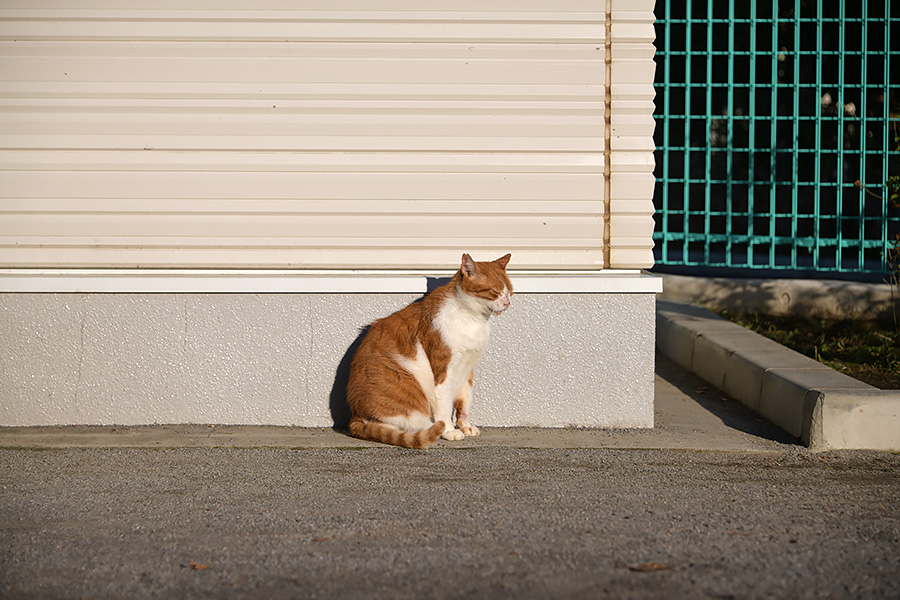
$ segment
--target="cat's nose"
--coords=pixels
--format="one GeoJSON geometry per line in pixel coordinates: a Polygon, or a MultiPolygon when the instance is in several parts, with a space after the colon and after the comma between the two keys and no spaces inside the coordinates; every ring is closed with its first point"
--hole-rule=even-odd
{"type": "Polygon", "coordinates": [[[504,309],[509,307],[511,300],[510,302],[510,297],[507,295],[502,295],[499,300],[501,305],[504,309]]]}

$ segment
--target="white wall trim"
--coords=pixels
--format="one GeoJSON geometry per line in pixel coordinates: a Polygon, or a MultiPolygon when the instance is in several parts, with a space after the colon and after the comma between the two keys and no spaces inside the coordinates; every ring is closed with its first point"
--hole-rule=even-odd
{"type": "MultiPolygon", "coordinates": [[[[428,290],[429,279],[450,277],[453,273],[418,270],[391,271],[387,270],[247,270],[100,269],[1,269],[0,274],[0,293],[423,293],[428,290]]],[[[510,275],[517,293],[658,293],[662,291],[662,278],[636,270],[594,271],[511,271],[510,275]]]]}

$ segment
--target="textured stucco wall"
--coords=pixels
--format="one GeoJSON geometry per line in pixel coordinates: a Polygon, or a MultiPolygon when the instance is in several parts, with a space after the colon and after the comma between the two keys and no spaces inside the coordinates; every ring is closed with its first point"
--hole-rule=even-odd
{"type": "MultiPolygon", "coordinates": [[[[417,294],[36,294],[0,294],[0,425],[201,423],[330,426],[347,418],[342,391],[352,346],[364,324],[392,312],[416,298],[417,294]]],[[[487,426],[556,426],[649,427],[653,426],[654,294],[517,294],[509,311],[494,320],[491,342],[476,375],[473,422],[487,426]]]]}

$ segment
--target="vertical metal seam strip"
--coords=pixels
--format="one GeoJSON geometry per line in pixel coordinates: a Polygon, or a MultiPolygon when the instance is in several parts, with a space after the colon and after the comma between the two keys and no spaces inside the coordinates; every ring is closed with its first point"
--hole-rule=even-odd
{"type": "Polygon", "coordinates": [[[611,39],[612,27],[611,17],[613,0],[606,0],[605,29],[605,70],[604,127],[604,205],[603,258],[603,268],[611,268],[611,210],[612,206],[611,197],[611,111],[612,45],[611,39]]]}

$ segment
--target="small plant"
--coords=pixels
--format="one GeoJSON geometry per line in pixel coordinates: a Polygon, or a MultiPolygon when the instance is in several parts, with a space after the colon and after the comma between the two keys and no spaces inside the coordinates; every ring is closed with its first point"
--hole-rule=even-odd
{"type": "MultiPolygon", "coordinates": [[[[883,255],[888,267],[888,282],[891,290],[892,310],[893,321],[896,332],[900,337],[900,315],[898,315],[898,303],[900,303],[900,233],[897,233],[883,255]]],[[[900,210],[900,176],[891,176],[886,183],[888,193],[887,201],[889,206],[900,210]]],[[[900,137],[895,137],[895,142],[900,143],[900,137]]]]}
{"type": "MultiPolygon", "coordinates": [[[[893,323],[898,337],[900,337],[900,315],[898,315],[898,302],[900,302],[900,233],[897,233],[884,254],[884,259],[888,267],[888,282],[891,290],[892,310],[893,323]]],[[[891,208],[900,210],[900,175],[893,175],[884,183],[887,194],[886,200],[889,211],[891,208]]],[[[900,151],[900,137],[897,133],[895,122],[894,127],[894,136],[895,150],[900,151]]]]}
{"type": "Polygon", "coordinates": [[[877,322],[850,320],[839,321],[811,320],[794,317],[774,317],[757,314],[738,314],[727,311],[719,311],[722,316],[852,377],[883,389],[900,389],[900,345],[895,334],[884,331],[883,326],[877,322]]]}

